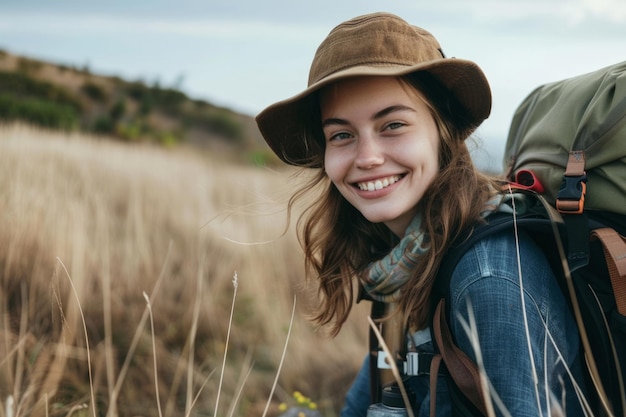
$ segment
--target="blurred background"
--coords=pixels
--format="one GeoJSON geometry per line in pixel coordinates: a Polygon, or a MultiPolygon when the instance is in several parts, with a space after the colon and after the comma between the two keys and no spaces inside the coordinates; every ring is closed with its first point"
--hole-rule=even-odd
{"type": "Polygon", "coordinates": [[[282,0],[208,0],[114,0],[95,2],[75,0],[5,0],[0,3],[0,47],[14,53],[89,70],[94,73],[117,76],[130,81],[141,80],[147,84],[180,90],[192,97],[248,115],[255,115],[267,105],[297,93],[306,85],[309,65],[318,44],[335,25],[356,15],[383,10],[398,14],[411,23],[431,31],[438,39],[447,55],[474,60],[482,67],[492,85],[494,100],[493,113],[477,134],[492,159],[478,161],[484,166],[498,170],[508,126],[516,107],[528,93],[538,85],[594,70],[622,60],[626,49],[626,3],[620,0],[499,0],[385,1],[360,0],[301,2],[282,0]]]}
{"type": "Polygon", "coordinates": [[[310,62],[318,44],[335,25],[357,15],[385,9],[435,34],[447,55],[477,61],[491,81],[494,99],[493,114],[477,132],[473,156],[481,169],[499,173],[508,125],[518,104],[538,85],[595,70],[622,60],[626,45],[626,4],[620,0],[398,1],[377,2],[362,0],[301,2],[281,1],[110,0],[105,2],[22,0],[0,2],[0,347],[0,416],[232,416],[279,415],[286,407],[301,406],[329,417],[338,415],[346,391],[367,350],[367,305],[357,305],[340,335],[333,340],[306,319],[316,300],[316,282],[304,282],[304,265],[294,229],[301,205],[288,216],[286,200],[307,175],[280,165],[260,137],[252,117],[266,106],[304,89],[310,62]]]}

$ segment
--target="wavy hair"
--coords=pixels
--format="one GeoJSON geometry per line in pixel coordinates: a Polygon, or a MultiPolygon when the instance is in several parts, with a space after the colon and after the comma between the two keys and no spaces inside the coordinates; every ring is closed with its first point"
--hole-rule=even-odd
{"type": "MultiPolygon", "coordinates": [[[[397,311],[402,312],[407,325],[419,329],[427,326],[430,312],[430,296],[440,262],[448,247],[463,230],[479,221],[482,207],[497,183],[497,179],[480,173],[473,164],[465,140],[475,128],[463,116],[467,113],[447,90],[430,73],[418,72],[399,78],[406,88],[413,88],[421,93],[436,123],[440,137],[439,158],[439,172],[420,202],[423,218],[422,224],[429,238],[430,249],[413,271],[408,281],[401,290],[397,311]]],[[[358,276],[371,262],[384,256],[397,244],[398,239],[383,223],[373,223],[364,218],[359,211],[347,202],[331,182],[322,167],[315,176],[292,196],[289,202],[290,211],[296,201],[308,197],[313,190],[322,191],[304,211],[298,222],[298,238],[304,250],[307,278],[315,278],[319,284],[320,303],[311,318],[320,325],[329,325],[332,336],[337,334],[348,317],[359,290],[358,276]]],[[[308,147],[316,150],[316,156],[311,165],[324,166],[324,141],[319,113],[313,113],[304,127],[303,135],[308,147]]]]}

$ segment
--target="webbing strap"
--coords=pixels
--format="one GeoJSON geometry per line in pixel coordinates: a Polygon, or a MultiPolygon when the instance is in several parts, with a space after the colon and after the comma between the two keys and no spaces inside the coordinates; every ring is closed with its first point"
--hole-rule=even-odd
{"type": "MultiPolygon", "coordinates": [[[[393,303],[385,303],[377,301],[372,301],[371,318],[375,321],[376,325],[393,357],[384,359],[396,361],[399,357],[403,356],[406,350],[405,346],[404,331],[404,326],[401,315],[394,311],[398,306],[393,303]]],[[[396,381],[393,373],[390,367],[386,368],[382,368],[378,365],[379,355],[384,354],[380,348],[378,338],[374,330],[370,327],[369,337],[370,363],[370,390],[372,403],[376,403],[382,401],[382,388],[396,381]]]]}
{"type": "Polygon", "coordinates": [[[442,358],[450,375],[451,375],[456,385],[472,404],[481,412],[483,416],[487,416],[486,394],[482,389],[481,376],[477,365],[459,348],[455,345],[445,317],[445,301],[443,298],[437,306],[433,319],[433,333],[442,358]]]}
{"type": "Polygon", "coordinates": [[[437,388],[438,374],[441,363],[442,358],[440,354],[438,354],[433,357],[430,368],[430,417],[436,417],[436,404],[437,388]]]}
{"type": "MultiPolygon", "coordinates": [[[[374,330],[370,326],[369,335],[369,343],[370,359],[369,363],[370,367],[370,387],[371,403],[373,404],[381,401],[381,391],[382,387],[381,378],[377,364],[377,357],[379,350],[378,340],[374,330]]],[[[372,319],[376,322],[385,315],[385,304],[377,301],[372,301],[371,314],[372,319]]]]}
{"type": "Polygon", "coordinates": [[[585,161],[584,152],[579,150],[580,151],[571,151],[568,158],[568,161],[564,175],[569,176],[581,176],[585,174],[585,161]]]}
{"type": "Polygon", "coordinates": [[[582,214],[584,209],[586,190],[585,155],[583,151],[571,151],[569,155],[567,164],[563,178],[563,182],[561,188],[557,194],[556,207],[561,213],[568,214],[582,214]]]}
{"type": "Polygon", "coordinates": [[[591,234],[592,238],[597,238],[602,244],[615,298],[618,311],[621,315],[626,316],[626,238],[619,235],[613,228],[603,228],[594,230],[591,234]]]}

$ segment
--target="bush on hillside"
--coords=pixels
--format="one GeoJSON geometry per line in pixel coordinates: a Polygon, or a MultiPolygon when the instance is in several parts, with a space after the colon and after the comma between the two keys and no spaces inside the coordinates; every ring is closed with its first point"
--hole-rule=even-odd
{"type": "Polygon", "coordinates": [[[126,104],[124,100],[119,100],[112,106],[109,112],[109,115],[113,120],[118,121],[123,117],[126,112],[126,104]]]}
{"type": "Polygon", "coordinates": [[[70,92],[63,88],[47,82],[35,80],[24,73],[14,72],[6,72],[0,71],[0,91],[6,94],[10,94],[17,97],[41,100],[52,102],[64,106],[68,106],[79,112],[83,109],[80,103],[70,92]]]}
{"type": "Polygon", "coordinates": [[[71,130],[75,128],[79,125],[79,118],[74,108],[70,106],[37,99],[19,99],[10,95],[5,94],[0,96],[0,119],[9,121],[24,120],[39,126],[67,130],[71,130]]]}
{"type": "Polygon", "coordinates": [[[93,125],[92,129],[95,133],[102,134],[110,134],[115,132],[115,124],[110,117],[106,116],[102,116],[97,118],[93,125]]]}
{"type": "Polygon", "coordinates": [[[108,96],[106,92],[102,87],[95,83],[88,81],[81,86],[81,91],[83,91],[88,97],[97,102],[103,103],[107,101],[108,96]]]}
{"type": "Polygon", "coordinates": [[[141,82],[135,82],[128,85],[126,90],[128,95],[139,103],[144,112],[148,112],[154,109],[159,110],[171,116],[180,116],[183,112],[184,103],[188,100],[187,96],[183,93],[179,91],[171,89],[164,89],[157,86],[150,87],[141,82]]]}

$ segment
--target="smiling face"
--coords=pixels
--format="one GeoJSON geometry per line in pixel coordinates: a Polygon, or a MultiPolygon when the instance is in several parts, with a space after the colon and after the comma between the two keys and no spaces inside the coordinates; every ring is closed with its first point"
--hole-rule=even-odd
{"type": "Polygon", "coordinates": [[[423,97],[409,85],[394,77],[360,77],[340,81],[320,91],[320,105],[322,126],[326,143],[324,159],[326,173],[343,197],[358,210],[371,222],[384,224],[398,236],[402,236],[418,209],[419,202],[439,171],[438,154],[440,141],[437,126],[423,97]]]}

